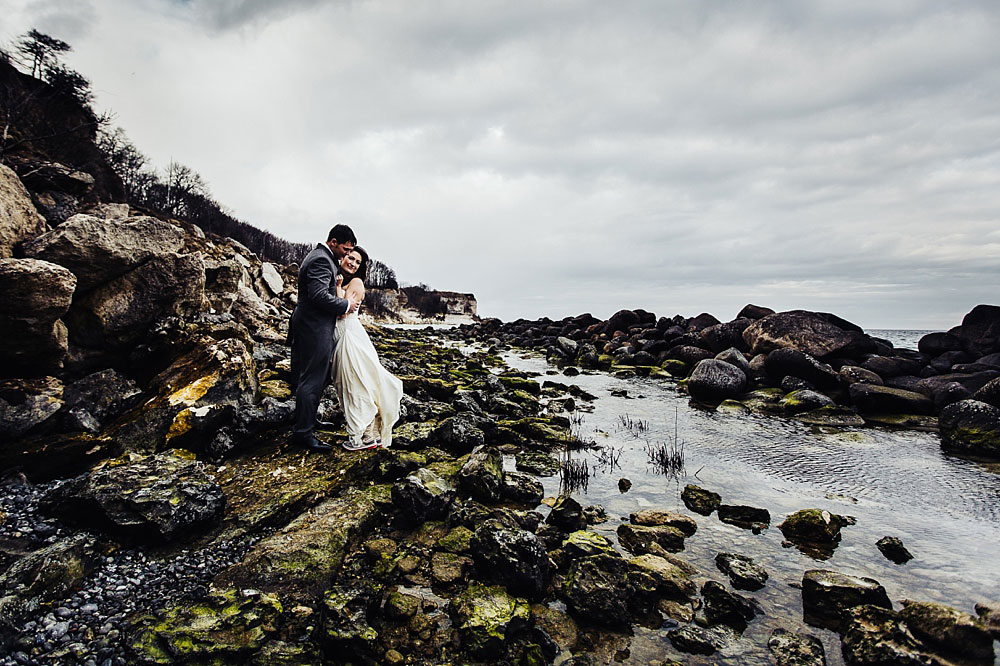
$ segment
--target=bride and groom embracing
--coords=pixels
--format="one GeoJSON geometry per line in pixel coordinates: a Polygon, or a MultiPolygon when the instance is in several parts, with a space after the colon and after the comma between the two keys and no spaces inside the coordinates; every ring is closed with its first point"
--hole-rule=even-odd
{"type": "Polygon", "coordinates": [[[314,451],[327,452],[333,447],[314,436],[318,406],[325,387],[332,381],[345,416],[349,438],[342,446],[351,451],[390,445],[392,427],[399,418],[403,384],[380,364],[376,350],[358,317],[358,309],[363,299],[369,258],[364,249],[357,245],[355,234],[348,226],[340,224],[331,229],[326,243],[317,245],[302,262],[298,278],[298,299],[289,324],[289,339],[291,346],[291,374],[296,403],[292,439],[295,444],[314,451]]]}

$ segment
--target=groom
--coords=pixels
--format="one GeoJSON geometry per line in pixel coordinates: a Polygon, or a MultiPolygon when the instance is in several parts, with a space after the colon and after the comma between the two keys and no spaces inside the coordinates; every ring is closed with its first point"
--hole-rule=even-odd
{"type": "Polygon", "coordinates": [[[355,248],[356,238],[354,232],[346,225],[338,224],[331,229],[326,243],[317,245],[302,262],[298,278],[298,300],[289,324],[289,336],[291,344],[291,377],[296,400],[295,417],[292,438],[293,443],[313,451],[326,452],[331,450],[331,445],[317,439],[313,433],[318,406],[324,389],[330,378],[330,367],[334,345],[333,337],[337,319],[343,314],[356,312],[360,304],[358,297],[343,298],[337,297],[336,286],[340,260],[355,248]]]}

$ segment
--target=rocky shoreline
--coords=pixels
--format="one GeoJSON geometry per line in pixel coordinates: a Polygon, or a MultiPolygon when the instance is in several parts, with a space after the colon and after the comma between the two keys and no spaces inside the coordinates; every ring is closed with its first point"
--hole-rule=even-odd
{"type": "MultiPolygon", "coordinates": [[[[14,174],[0,166],[7,211],[21,211],[1,224],[9,249],[0,260],[0,288],[8,305],[0,319],[0,469],[0,664],[165,664],[440,663],[589,664],[621,661],[631,632],[660,631],[672,651],[659,662],[825,664],[821,641],[804,631],[776,629],[765,654],[740,637],[760,616],[779,615],[753,595],[775,583],[748,552],[718,552],[713,570],[698,569],[683,553],[709,519],[754,531],[775,527],[804,551],[834,549],[851,518],[808,507],[777,519],[765,508],[731,503],[724,488],[684,488],[684,513],[658,508],[632,513],[608,539],[593,528],[607,518],[600,506],[582,506],[570,493],[546,498],[541,479],[561,472],[560,453],[586,444],[573,431],[572,414],[594,399],[587,391],[509,369],[497,354],[507,345],[543,351],[567,373],[599,371],[671,379],[701,405],[797,418],[828,427],[871,424],[940,429],[944,449],[996,460],[999,307],[979,306],[952,332],[926,336],[915,351],[897,350],[833,315],[806,312],[774,313],[750,306],[732,323],[621,311],[605,322],[585,315],[557,322],[486,321],[445,331],[369,328],[385,366],[404,381],[405,398],[392,449],[319,455],[290,446],[289,354],[283,336],[294,290],[294,270],[268,264],[234,242],[115,204],[92,205],[49,229],[14,174]]],[[[797,583],[808,623],[839,634],[844,660],[852,664],[994,663],[1000,607],[988,602],[962,610],[920,600],[891,600],[879,582],[816,566],[797,583]]],[[[320,406],[323,421],[343,422],[331,392],[320,406]]],[[[885,557],[905,559],[905,544],[887,541],[885,557]]],[[[336,427],[319,434],[336,442],[346,435],[336,427]]]]}

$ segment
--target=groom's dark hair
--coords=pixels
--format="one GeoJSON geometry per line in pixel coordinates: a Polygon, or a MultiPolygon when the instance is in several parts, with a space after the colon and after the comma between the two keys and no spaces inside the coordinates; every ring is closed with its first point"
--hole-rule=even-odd
{"type": "Polygon", "coordinates": [[[328,235],[327,242],[334,240],[340,243],[344,243],[349,242],[353,244],[357,244],[357,240],[355,234],[349,226],[343,224],[339,224],[332,227],[328,235]]]}

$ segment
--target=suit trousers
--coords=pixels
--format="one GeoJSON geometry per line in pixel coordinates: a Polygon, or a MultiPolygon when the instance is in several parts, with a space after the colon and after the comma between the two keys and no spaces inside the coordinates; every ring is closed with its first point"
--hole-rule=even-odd
{"type": "Polygon", "coordinates": [[[297,437],[304,437],[312,433],[320,400],[326,385],[330,383],[332,355],[334,349],[333,332],[335,325],[335,318],[330,321],[330,325],[305,325],[293,315],[291,325],[291,372],[296,401],[293,434],[297,437]]]}

